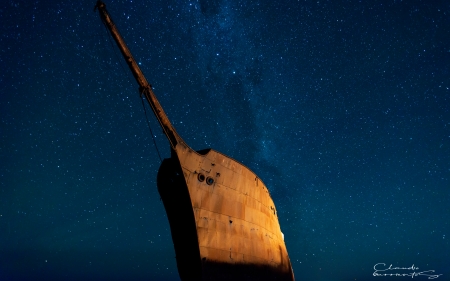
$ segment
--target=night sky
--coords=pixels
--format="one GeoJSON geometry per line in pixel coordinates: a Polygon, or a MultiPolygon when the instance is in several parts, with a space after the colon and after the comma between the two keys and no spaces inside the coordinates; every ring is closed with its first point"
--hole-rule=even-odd
{"type": "MultiPolygon", "coordinates": [[[[275,203],[296,279],[325,281],[344,280],[408,280],[412,277],[373,277],[375,263],[383,263],[397,267],[418,267],[417,272],[432,270],[441,275],[437,280],[450,280],[450,3],[446,1],[271,1],[264,0],[121,1],[106,1],[107,8],[177,131],[191,147],[197,150],[211,147],[245,164],[265,182],[275,203]]],[[[179,280],[169,225],[156,185],[156,175],[161,162],[150,133],[136,83],[94,8],[95,0],[69,1],[5,1],[0,4],[0,114],[0,280],[179,280]]],[[[146,111],[162,158],[170,157],[169,145],[147,104],[146,111]]],[[[424,276],[416,276],[413,280],[429,280],[424,276]]]]}

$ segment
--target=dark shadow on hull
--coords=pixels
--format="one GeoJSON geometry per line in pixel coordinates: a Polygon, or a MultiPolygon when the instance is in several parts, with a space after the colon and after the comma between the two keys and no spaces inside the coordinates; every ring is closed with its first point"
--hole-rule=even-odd
{"type": "Polygon", "coordinates": [[[203,261],[203,281],[224,281],[228,280],[235,281],[275,281],[293,280],[291,273],[281,269],[267,265],[262,265],[239,263],[234,264],[209,261],[203,261]]]}
{"type": "Polygon", "coordinates": [[[177,159],[172,157],[163,161],[158,172],[157,181],[158,190],[164,205],[169,222],[176,255],[177,266],[180,277],[183,281],[192,280],[201,280],[201,268],[200,255],[196,230],[196,225],[194,215],[190,198],[181,167],[177,159]]]}

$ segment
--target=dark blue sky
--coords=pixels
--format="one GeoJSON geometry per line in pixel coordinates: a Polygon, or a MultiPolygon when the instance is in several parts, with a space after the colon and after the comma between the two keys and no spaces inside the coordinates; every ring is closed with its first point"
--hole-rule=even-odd
{"type": "MultiPolygon", "coordinates": [[[[242,162],[259,175],[268,187],[277,207],[282,230],[297,280],[403,280],[410,277],[373,277],[374,265],[379,262],[401,267],[414,266],[443,275],[436,280],[449,280],[450,269],[450,4],[446,1],[247,1],[232,0],[194,1],[136,1],[106,1],[108,9],[177,131],[193,149],[213,148],[242,162]]],[[[4,1],[0,4],[1,44],[0,63],[0,280],[179,280],[167,218],[156,188],[156,175],[160,161],[147,126],[136,84],[94,9],[95,1],[4,1]]],[[[170,157],[169,145],[147,107],[151,125],[162,157],[170,157]]]]}

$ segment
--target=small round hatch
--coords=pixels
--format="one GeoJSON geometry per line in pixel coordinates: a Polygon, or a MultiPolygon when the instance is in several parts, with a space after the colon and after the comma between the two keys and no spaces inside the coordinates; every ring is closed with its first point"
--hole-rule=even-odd
{"type": "Polygon", "coordinates": [[[202,182],[205,180],[205,175],[204,175],[201,173],[199,173],[198,175],[198,179],[201,183],[202,182]]]}
{"type": "Polygon", "coordinates": [[[212,185],[214,183],[214,179],[210,177],[208,177],[206,178],[206,182],[208,185],[212,185]]]}

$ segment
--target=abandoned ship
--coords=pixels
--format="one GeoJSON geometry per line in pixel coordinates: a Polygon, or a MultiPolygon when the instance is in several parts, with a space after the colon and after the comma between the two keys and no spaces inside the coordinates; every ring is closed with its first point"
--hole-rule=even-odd
{"type": "Polygon", "coordinates": [[[232,158],[212,149],[194,150],[185,143],[172,125],[139,67],[111,18],[103,2],[97,1],[95,8],[99,11],[101,19],[114,39],[139,86],[139,92],[148,102],[170,144],[171,157],[163,160],[157,175],[157,187],[164,205],[169,221],[179,275],[182,280],[294,280],[294,275],[278,220],[276,208],[267,188],[259,177],[247,167],[232,158]]]}

